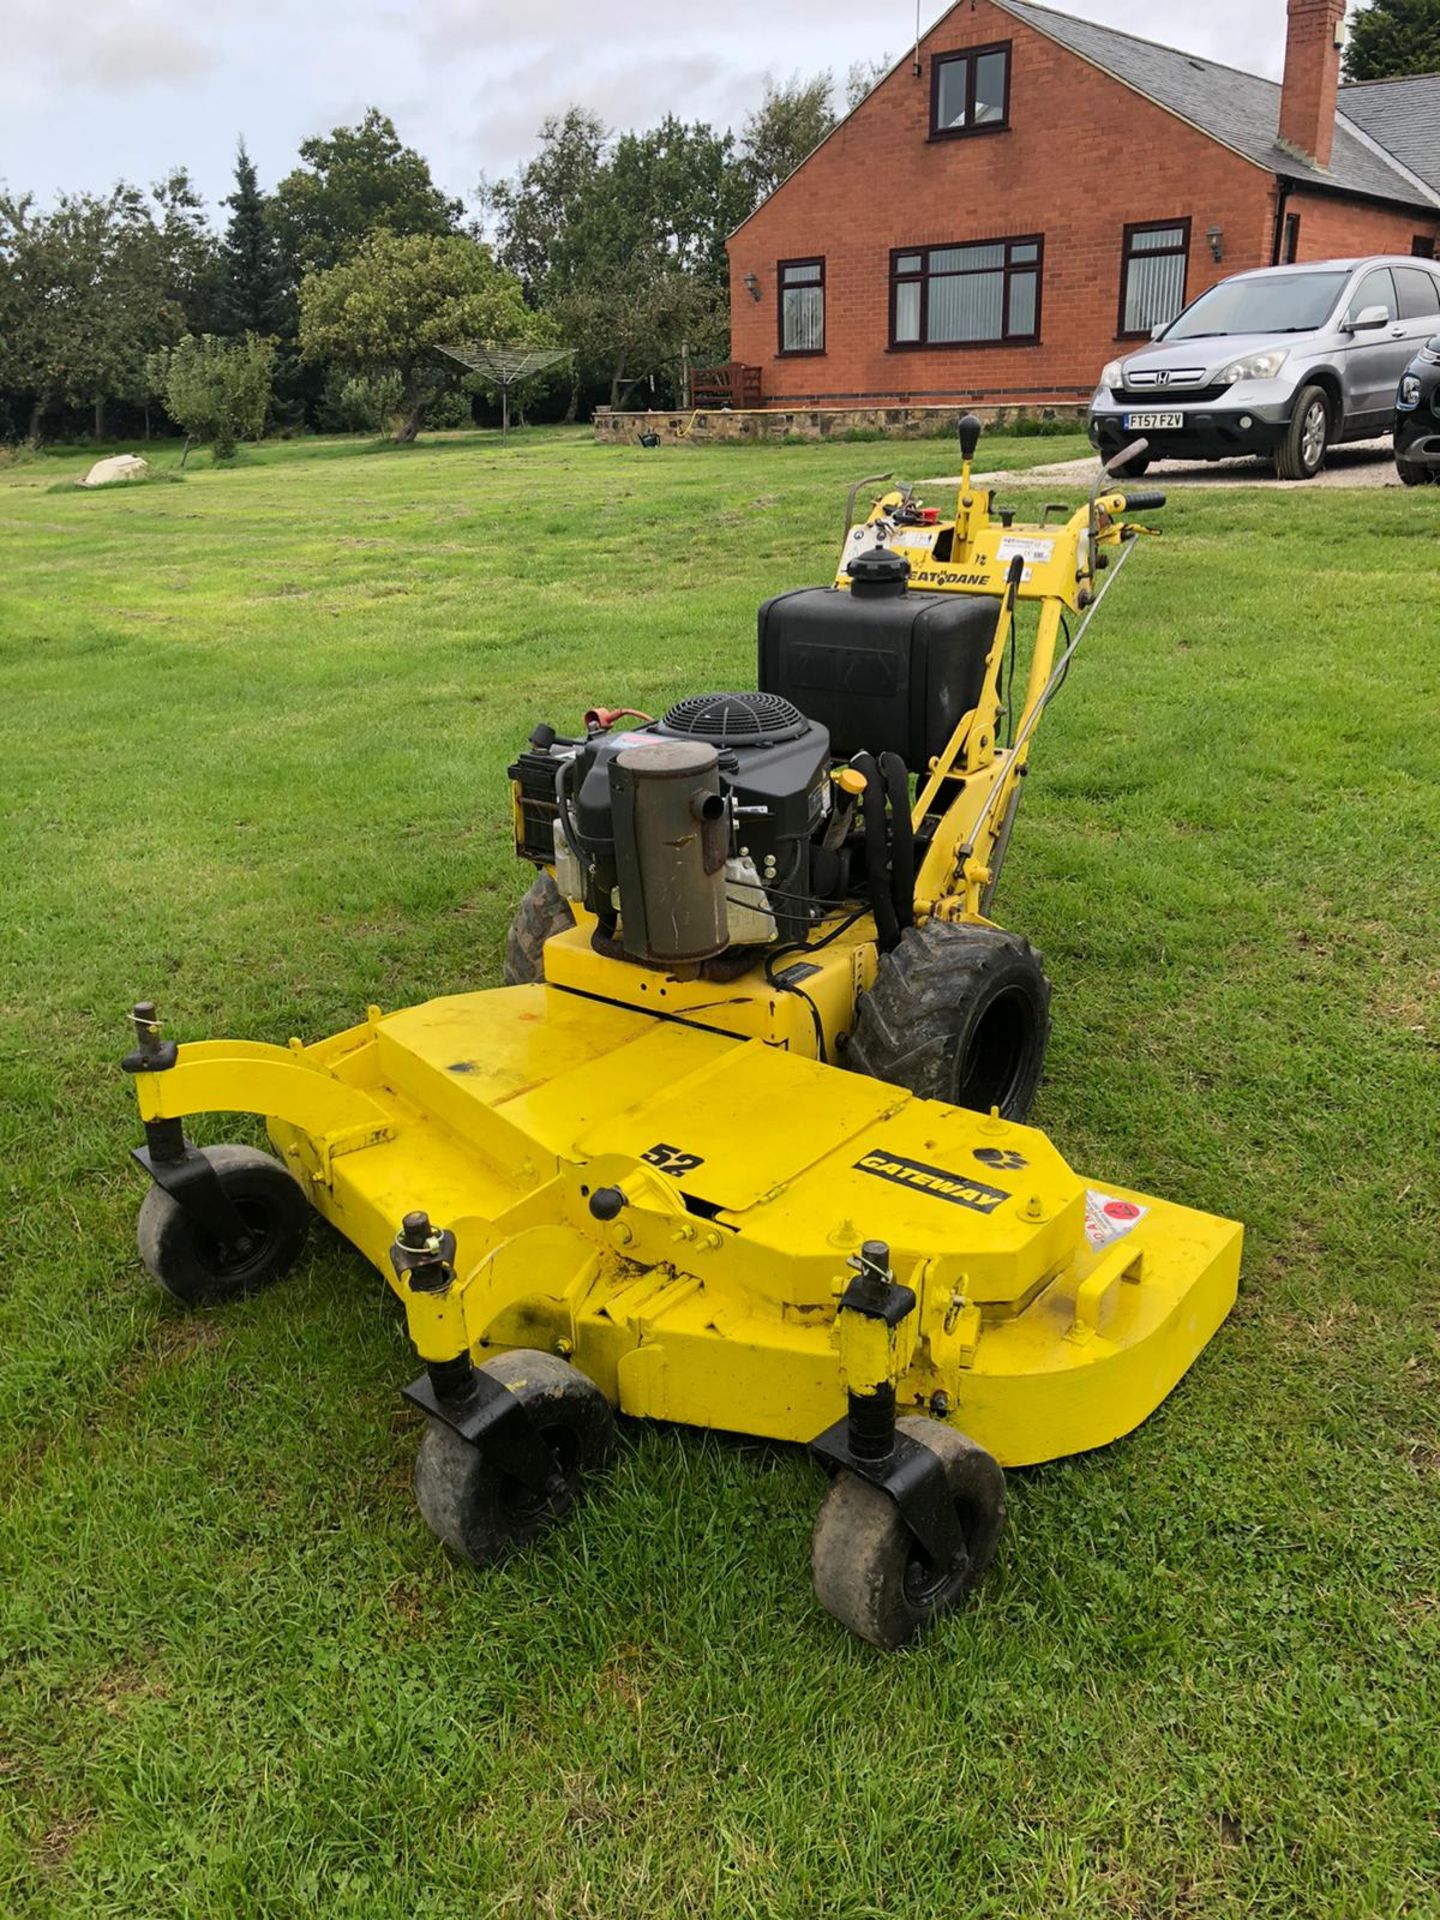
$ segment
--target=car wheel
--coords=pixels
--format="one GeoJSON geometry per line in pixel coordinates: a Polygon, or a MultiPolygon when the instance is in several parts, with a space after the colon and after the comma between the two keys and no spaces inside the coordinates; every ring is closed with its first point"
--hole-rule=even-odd
{"type": "Polygon", "coordinates": [[[1331,434],[1330,402],[1323,390],[1313,384],[1301,388],[1290,423],[1275,453],[1276,474],[1282,479],[1298,481],[1314,478],[1323,468],[1331,434]]]}
{"type": "Polygon", "coordinates": [[[1122,464],[1110,466],[1109,470],[1111,477],[1124,480],[1136,479],[1144,476],[1151,464],[1152,456],[1148,453],[1136,457],[1122,464]]]}

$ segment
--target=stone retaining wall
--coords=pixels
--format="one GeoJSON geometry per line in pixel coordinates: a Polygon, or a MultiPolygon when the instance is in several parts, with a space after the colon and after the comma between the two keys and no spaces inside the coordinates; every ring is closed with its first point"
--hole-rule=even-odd
{"type": "Polygon", "coordinates": [[[728,441],[844,438],[849,432],[892,439],[951,438],[962,415],[971,411],[989,426],[1001,428],[1023,422],[1056,421],[1083,430],[1088,410],[1084,404],[988,406],[884,406],[841,408],[770,408],[751,411],[718,410],[621,412],[605,407],[596,408],[594,424],[597,441],[613,444],[634,444],[646,433],[655,433],[664,444],[728,441]]]}

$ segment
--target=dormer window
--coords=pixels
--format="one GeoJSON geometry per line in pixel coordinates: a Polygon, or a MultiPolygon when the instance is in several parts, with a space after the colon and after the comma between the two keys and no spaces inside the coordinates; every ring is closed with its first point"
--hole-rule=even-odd
{"type": "Polygon", "coordinates": [[[1009,42],[933,57],[931,138],[950,138],[1003,131],[1009,124],[1011,46],[1009,42]]]}

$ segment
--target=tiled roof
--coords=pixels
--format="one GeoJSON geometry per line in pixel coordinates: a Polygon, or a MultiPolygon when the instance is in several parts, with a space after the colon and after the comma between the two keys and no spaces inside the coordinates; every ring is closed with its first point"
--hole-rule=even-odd
{"type": "Polygon", "coordinates": [[[1342,87],[1339,104],[1343,115],[1434,189],[1440,192],[1440,73],[1342,87]]]}
{"type": "Polygon", "coordinates": [[[1303,182],[1418,206],[1440,205],[1440,77],[1343,89],[1330,168],[1320,169],[1278,142],[1281,86],[1272,81],[1023,0],[995,0],[1007,12],[1266,169],[1303,182]]]}

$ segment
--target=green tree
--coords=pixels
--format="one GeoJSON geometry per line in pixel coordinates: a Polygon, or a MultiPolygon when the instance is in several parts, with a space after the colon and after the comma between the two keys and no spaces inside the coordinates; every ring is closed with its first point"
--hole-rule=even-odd
{"type": "Polygon", "coordinates": [[[144,399],[146,355],[179,337],[186,317],[177,292],[196,272],[193,223],[183,208],[161,204],[159,222],[141,192],[122,183],[107,195],[64,196],[46,213],[28,197],[0,199],[0,305],[7,322],[0,336],[0,385],[21,396],[29,408],[29,438],[38,440],[46,413],[53,405],[93,405],[97,435],[103,430],[105,401],[114,398],[144,399]]]}
{"type": "Polygon", "coordinates": [[[153,231],[153,261],[144,263],[155,275],[165,300],[182,311],[185,326],[192,331],[212,331],[222,319],[223,274],[220,250],[202,199],[184,169],[177,169],[152,187],[150,220],[153,231]]]}
{"type": "Polygon", "coordinates": [[[284,178],[277,187],[271,212],[273,229],[283,257],[295,276],[324,271],[353,256],[371,233],[380,228],[394,233],[442,236],[457,231],[463,212],[462,204],[445,196],[433,182],[428,163],[417,151],[402,144],[392,122],[372,107],[358,126],[335,128],[329,136],[309,139],[299,148],[303,164],[284,178]]]}
{"type": "MultiPolygon", "coordinates": [[[[574,105],[562,115],[549,117],[542,125],[538,153],[507,181],[480,183],[480,201],[494,224],[496,259],[519,277],[529,304],[551,310],[563,295],[565,276],[557,271],[556,255],[572,228],[602,165],[608,135],[598,116],[574,105]]],[[[565,418],[572,422],[578,415],[585,367],[580,356],[572,356],[562,370],[527,385],[526,396],[563,379],[567,394],[565,418]]]]}
{"type": "Polygon", "coordinates": [[[486,247],[462,235],[399,234],[382,229],[372,234],[349,261],[306,277],[300,288],[300,342],[305,359],[376,380],[388,373],[399,377],[401,395],[395,440],[411,442],[420,430],[428,402],[453,378],[434,349],[442,345],[475,340],[515,343],[546,338],[546,324],[525,304],[518,279],[500,269],[486,247]]]}
{"type": "Polygon", "coordinates": [[[672,377],[686,353],[694,365],[725,357],[728,322],[724,293],[709,278],[678,270],[653,255],[594,270],[556,295],[548,310],[564,340],[575,344],[588,372],[607,382],[611,407],[623,409],[636,389],[658,374],[672,377]]]}
{"type": "Polygon", "coordinates": [[[601,166],[608,135],[601,121],[586,109],[573,105],[562,115],[549,117],[541,128],[538,152],[510,180],[493,183],[482,181],[480,197],[495,224],[495,251],[498,262],[520,278],[528,299],[542,305],[549,291],[557,246],[568,231],[601,166]]]}
{"type": "Polygon", "coordinates": [[[701,123],[687,125],[670,115],[653,131],[623,134],[576,201],[565,231],[555,240],[554,261],[557,274],[568,283],[600,261],[607,270],[631,262],[661,261],[676,272],[700,274],[723,288],[727,279],[726,237],[750,210],[746,183],[736,162],[733,137],[701,123]]]}
{"type": "Polygon", "coordinates": [[[224,203],[231,211],[221,249],[223,329],[230,333],[278,334],[293,331],[293,305],[256,171],[242,140],[237,149],[234,190],[224,203]]]}
{"type": "Polygon", "coordinates": [[[1375,0],[1352,19],[1345,59],[1345,78],[1349,83],[1440,72],[1440,0],[1375,0]]]}
{"type": "Polygon", "coordinates": [[[740,141],[741,168],[754,207],[774,191],[824,139],[836,124],[832,105],[833,77],[828,70],[804,81],[797,73],[780,89],[767,81],[763,103],[745,119],[740,141]]]}
{"type": "Polygon", "coordinates": [[[577,348],[582,371],[609,386],[612,405],[620,406],[652,374],[672,375],[687,353],[694,362],[724,354],[725,238],[750,209],[750,191],[736,158],[732,136],[670,117],[648,133],[621,135],[576,197],[562,229],[554,236],[545,302],[567,345],[577,348]]]}
{"type": "Polygon", "coordinates": [[[240,439],[258,439],[263,432],[270,400],[276,353],[274,341],[250,332],[237,341],[209,335],[187,335],[173,348],[151,358],[148,372],[172,419],[195,439],[212,442],[217,460],[231,458],[240,439]]]}
{"type": "Polygon", "coordinates": [[[845,100],[847,112],[853,111],[889,72],[893,62],[888,53],[853,61],[847,72],[845,86],[845,100]]]}

